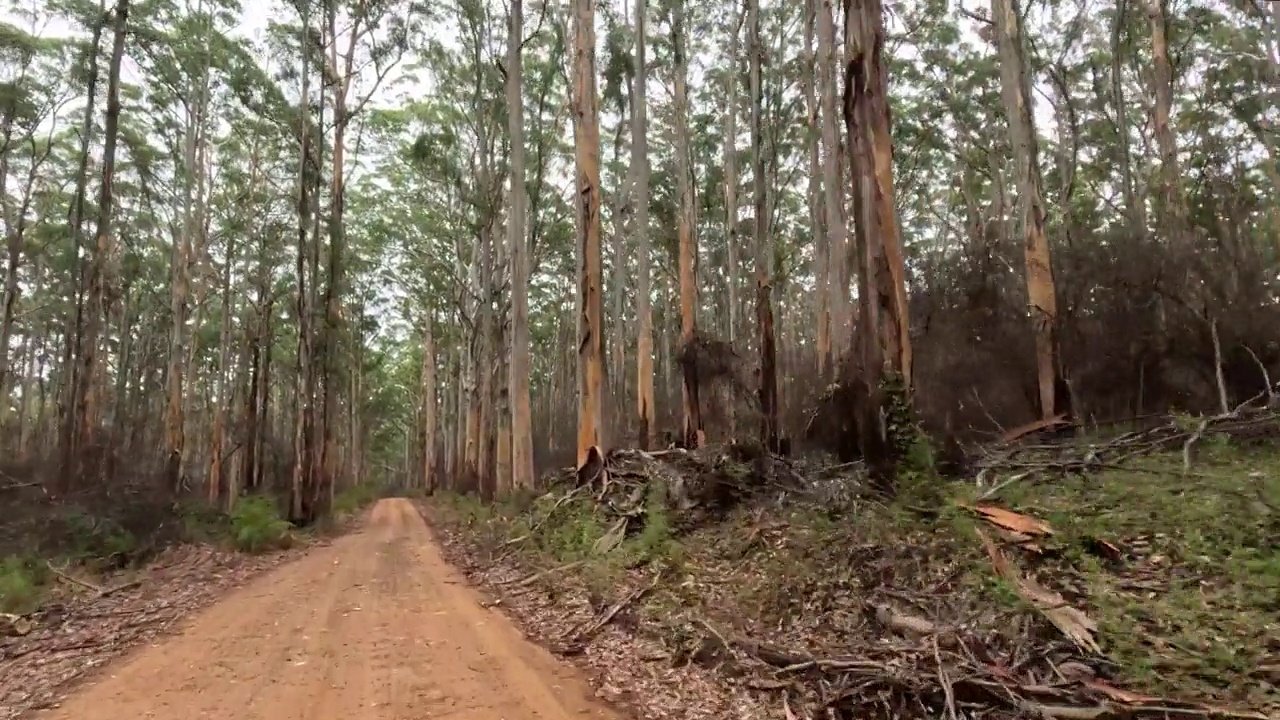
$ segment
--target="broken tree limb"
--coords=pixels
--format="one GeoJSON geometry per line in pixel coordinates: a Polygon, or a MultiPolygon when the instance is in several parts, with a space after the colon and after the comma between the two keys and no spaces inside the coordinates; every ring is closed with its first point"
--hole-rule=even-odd
{"type": "Polygon", "coordinates": [[[1094,636],[1097,630],[1096,623],[1081,611],[1069,605],[1061,595],[1016,570],[1003,553],[980,528],[975,530],[984,545],[997,575],[1012,584],[1020,596],[1039,612],[1062,633],[1082,650],[1099,656],[1102,652],[1094,636]]]}
{"type": "Polygon", "coordinates": [[[85,588],[93,592],[95,599],[101,599],[117,592],[139,586],[141,581],[137,579],[125,581],[113,586],[105,587],[99,586],[82,579],[78,578],[55,566],[51,563],[46,563],[50,571],[54,573],[58,578],[70,584],[85,588]]]}
{"type": "Polygon", "coordinates": [[[588,641],[598,632],[612,621],[622,609],[628,606],[655,588],[663,575],[659,571],[650,583],[634,590],[612,605],[593,621],[571,632],[568,639],[568,648],[574,648],[579,647],[588,641]]]}
{"type": "Polygon", "coordinates": [[[51,563],[46,563],[47,567],[60,579],[68,583],[88,589],[101,596],[104,590],[101,586],[95,585],[87,581],[74,577],[63,570],[56,567],[51,563]]]}
{"type": "Polygon", "coordinates": [[[575,568],[583,564],[583,561],[579,560],[532,574],[518,581],[512,580],[499,581],[494,583],[497,586],[512,584],[518,588],[527,587],[546,577],[575,568]]]}

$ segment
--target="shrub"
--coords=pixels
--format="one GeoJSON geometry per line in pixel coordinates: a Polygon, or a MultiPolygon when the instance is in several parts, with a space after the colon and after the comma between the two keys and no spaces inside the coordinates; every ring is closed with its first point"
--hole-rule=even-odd
{"type": "Polygon", "coordinates": [[[283,519],[275,502],[269,497],[258,496],[244,498],[238,502],[230,517],[234,541],[237,548],[249,552],[259,552],[287,547],[292,539],[290,523],[283,519]]]}
{"type": "Polygon", "coordinates": [[[354,514],[381,497],[384,493],[383,487],[375,483],[360,483],[347,488],[336,494],[333,503],[333,510],[335,515],[347,515],[354,514]]]}
{"type": "Polygon", "coordinates": [[[139,549],[139,542],[133,534],[110,518],[102,518],[83,512],[73,512],[65,516],[64,520],[71,547],[71,557],[73,561],[89,563],[104,562],[110,566],[122,567],[128,564],[139,549]]]}
{"type": "Polygon", "coordinates": [[[42,566],[30,560],[14,556],[0,559],[0,612],[23,614],[34,610],[39,601],[40,589],[43,579],[42,566]]]}
{"type": "Polygon", "coordinates": [[[200,543],[221,543],[232,537],[234,533],[230,516],[218,508],[203,501],[189,501],[178,504],[177,511],[181,520],[183,539],[189,542],[200,543]]]}

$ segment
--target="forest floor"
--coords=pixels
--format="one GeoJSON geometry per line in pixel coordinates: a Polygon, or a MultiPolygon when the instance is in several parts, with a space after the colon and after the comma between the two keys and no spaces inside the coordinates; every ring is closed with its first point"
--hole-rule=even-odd
{"type": "Polygon", "coordinates": [[[1206,420],[1174,419],[1106,437],[1001,444],[979,451],[973,465],[979,482],[943,481],[927,473],[905,472],[894,500],[871,492],[856,465],[755,457],[740,447],[612,453],[604,471],[580,486],[569,472],[545,494],[491,508],[469,498],[441,497],[426,502],[426,512],[443,535],[449,557],[545,646],[597,671],[603,696],[636,706],[646,718],[899,718],[1024,717],[1094,720],[1109,718],[1264,718],[1280,716],[1280,420],[1269,412],[1206,420]]]}
{"type": "MultiPolygon", "coordinates": [[[[332,540],[312,543],[298,559],[256,577],[194,618],[172,636],[157,640],[110,666],[67,698],[22,696],[27,686],[41,684],[40,673],[54,671],[46,662],[11,673],[23,650],[6,646],[0,676],[0,718],[34,706],[48,708],[38,716],[59,720],[115,720],[138,717],[178,720],[193,718],[396,720],[456,716],[479,720],[518,720],[616,717],[596,699],[586,679],[529,641],[502,615],[486,608],[479,597],[443,559],[416,508],[405,498],[378,501],[355,531],[332,540]]],[[[36,646],[39,633],[57,633],[66,650],[89,643],[113,642],[77,625],[101,622],[79,607],[75,626],[46,622],[20,639],[36,646]]],[[[154,603],[169,608],[182,602],[139,600],[106,612],[138,615],[130,624],[146,626],[153,635],[165,626],[154,603]]],[[[188,578],[187,592],[207,596],[229,583],[216,571],[188,578]]],[[[173,587],[143,580],[136,588],[118,590],[143,596],[173,587]]],[[[277,565],[285,554],[261,561],[277,565]]],[[[243,577],[248,569],[240,568],[229,575],[243,577]]]]}

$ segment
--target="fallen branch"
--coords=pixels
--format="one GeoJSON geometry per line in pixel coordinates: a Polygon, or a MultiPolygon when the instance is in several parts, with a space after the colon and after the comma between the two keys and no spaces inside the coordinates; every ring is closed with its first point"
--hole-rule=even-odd
{"type": "Polygon", "coordinates": [[[60,579],[70,584],[76,585],[91,590],[98,596],[102,596],[104,590],[101,586],[95,585],[89,582],[75,577],[54,566],[52,563],[46,563],[47,567],[60,579]]]}
{"type": "Polygon", "coordinates": [[[531,586],[539,580],[554,574],[572,569],[583,564],[583,561],[575,561],[530,575],[519,581],[511,580],[500,581],[493,584],[497,587],[514,583],[515,587],[520,588],[531,586]]]}
{"type": "Polygon", "coordinates": [[[1276,396],[1275,387],[1272,382],[1267,369],[1265,365],[1254,351],[1247,345],[1243,346],[1258,367],[1263,377],[1265,390],[1268,400],[1267,407],[1273,407],[1276,396]]]}
{"type": "Polygon", "coordinates": [[[1221,412],[1224,415],[1228,413],[1229,406],[1223,368],[1222,352],[1216,320],[1210,320],[1210,327],[1212,346],[1214,354],[1215,374],[1221,412]]]}
{"type": "Polygon", "coordinates": [[[141,581],[137,579],[125,581],[113,586],[105,587],[99,586],[69,574],[65,571],[56,567],[51,563],[46,563],[49,569],[60,579],[70,584],[76,585],[91,590],[94,594],[94,599],[101,599],[117,592],[139,586],[141,581]]]}
{"type": "Polygon", "coordinates": [[[142,584],[140,580],[129,580],[111,587],[106,588],[98,592],[94,599],[103,598],[120,591],[136,587],[142,584]]]}
{"type": "Polygon", "coordinates": [[[1043,586],[1029,576],[1024,576],[1013,567],[1003,553],[987,536],[981,529],[975,529],[987,552],[996,574],[1013,585],[1020,596],[1040,613],[1066,637],[1082,650],[1100,656],[1102,652],[1094,636],[1098,628],[1093,620],[1076,608],[1069,605],[1059,593],[1043,586]]]}
{"type": "Polygon", "coordinates": [[[649,584],[636,589],[615,603],[596,619],[585,627],[581,626],[570,634],[567,645],[571,649],[577,649],[587,642],[598,632],[613,620],[622,609],[628,606],[656,587],[661,578],[661,573],[657,573],[649,584]]]}

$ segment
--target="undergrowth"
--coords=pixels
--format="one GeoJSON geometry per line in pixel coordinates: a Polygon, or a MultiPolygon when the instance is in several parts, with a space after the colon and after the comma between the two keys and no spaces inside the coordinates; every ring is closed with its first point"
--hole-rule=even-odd
{"type": "Polygon", "coordinates": [[[601,592],[611,590],[629,571],[646,569],[679,570],[684,558],[684,549],[672,530],[666,487],[655,481],[648,486],[641,517],[618,543],[604,547],[615,527],[598,516],[589,495],[580,495],[566,502],[558,502],[556,497],[516,497],[492,504],[482,503],[476,496],[440,493],[437,500],[491,552],[500,552],[504,546],[517,545],[520,553],[534,563],[553,567],[578,562],[578,574],[592,591],[601,592]],[[512,538],[524,538],[510,544],[512,538]]]}
{"type": "Polygon", "coordinates": [[[1188,473],[1180,454],[1150,456],[1093,476],[1073,476],[1035,484],[1013,484],[1001,492],[998,503],[1048,521],[1056,534],[1044,543],[1043,557],[1033,557],[1039,574],[1053,578],[1082,598],[1088,614],[1099,624],[1098,641],[1117,664],[1122,678],[1151,690],[1176,695],[1192,686],[1202,693],[1256,701],[1266,692],[1259,673],[1275,666],[1280,634],[1280,448],[1237,448],[1221,437],[1208,441],[1188,473]]]}
{"type": "Polygon", "coordinates": [[[248,552],[261,552],[289,547],[293,540],[291,524],[283,518],[277,503],[273,498],[262,496],[255,496],[240,499],[236,504],[230,516],[233,543],[238,549],[248,552]]]}
{"type": "Polygon", "coordinates": [[[67,559],[75,563],[106,567],[123,567],[131,563],[140,548],[139,540],[129,531],[113,520],[78,511],[72,511],[63,516],[65,535],[69,541],[67,559]]]}
{"type": "MultiPolygon", "coordinates": [[[[27,554],[0,555],[0,612],[22,614],[36,610],[52,580],[47,563],[74,567],[92,574],[135,566],[153,556],[159,548],[153,542],[142,541],[117,521],[75,507],[59,512],[52,520],[51,535],[60,539],[56,546],[45,547],[33,542],[27,554]]],[[[173,518],[169,523],[172,540],[191,543],[219,545],[251,553],[258,553],[289,548],[301,535],[285,518],[282,505],[272,496],[254,495],[238,499],[231,513],[198,499],[182,500],[165,509],[173,518]]],[[[381,483],[363,483],[346,489],[334,496],[332,529],[376,500],[389,494],[391,488],[381,483]]]]}
{"type": "Polygon", "coordinates": [[[1095,474],[1029,478],[1004,486],[995,497],[982,499],[971,483],[950,483],[938,477],[927,445],[916,446],[898,474],[897,494],[891,501],[855,491],[849,499],[823,504],[793,498],[738,507],[722,520],[678,533],[664,483],[650,480],[637,528],[608,553],[597,551],[613,525],[584,492],[562,503],[563,492],[487,505],[470,496],[444,496],[438,501],[454,524],[466,527],[469,541],[493,557],[515,554],[532,572],[581,563],[540,583],[548,593],[560,593],[570,577],[593,593],[614,596],[631,570],[667,568],[666,581],[645,600],[644,612],[688,611],[760,635],[816,638],[831,653],[847,653],[868,641],[867,604],[888,602],[903,611],[939,621],[983,625],[1002,632],[1029,625],[1039,639],[1063,640],[1011,582],[995,575],[982,538],[994,538],[1011,562],[1097,622],[1096,639],[1106,657],[1096,659],[1114,683],[1166,697],[1213,699],[1257,708],[1280,701],[1280,525],[1280,447],[1241,449],[1220,438],[1204,438],[1188,474],[1180,453],[1150,456],[1095,474]],[[1001,540],[995,528],[968,508],[978,502],[996,505],[1048,522],[1054,533],[1027,549],[1001,540]]]}
{"type": "Polygon", "coordinates": [[[25,614],[35,609],[39,604],[47,578],[47,571],[43,563],[32,557],[11,556],[0,559],[0,612],[7,613],[25,614]]]}
{"type": "Polygon", "coordinates": [[[199,501],[180,504],[178,510],[181,519],[183,539],[188,542],[229,546],[244,552],[256,553],[288,548],[295,540],[293,527],[284,517],[277,499],[264,495],[255,495],[238,499],[231,513],[199,501]]]}

